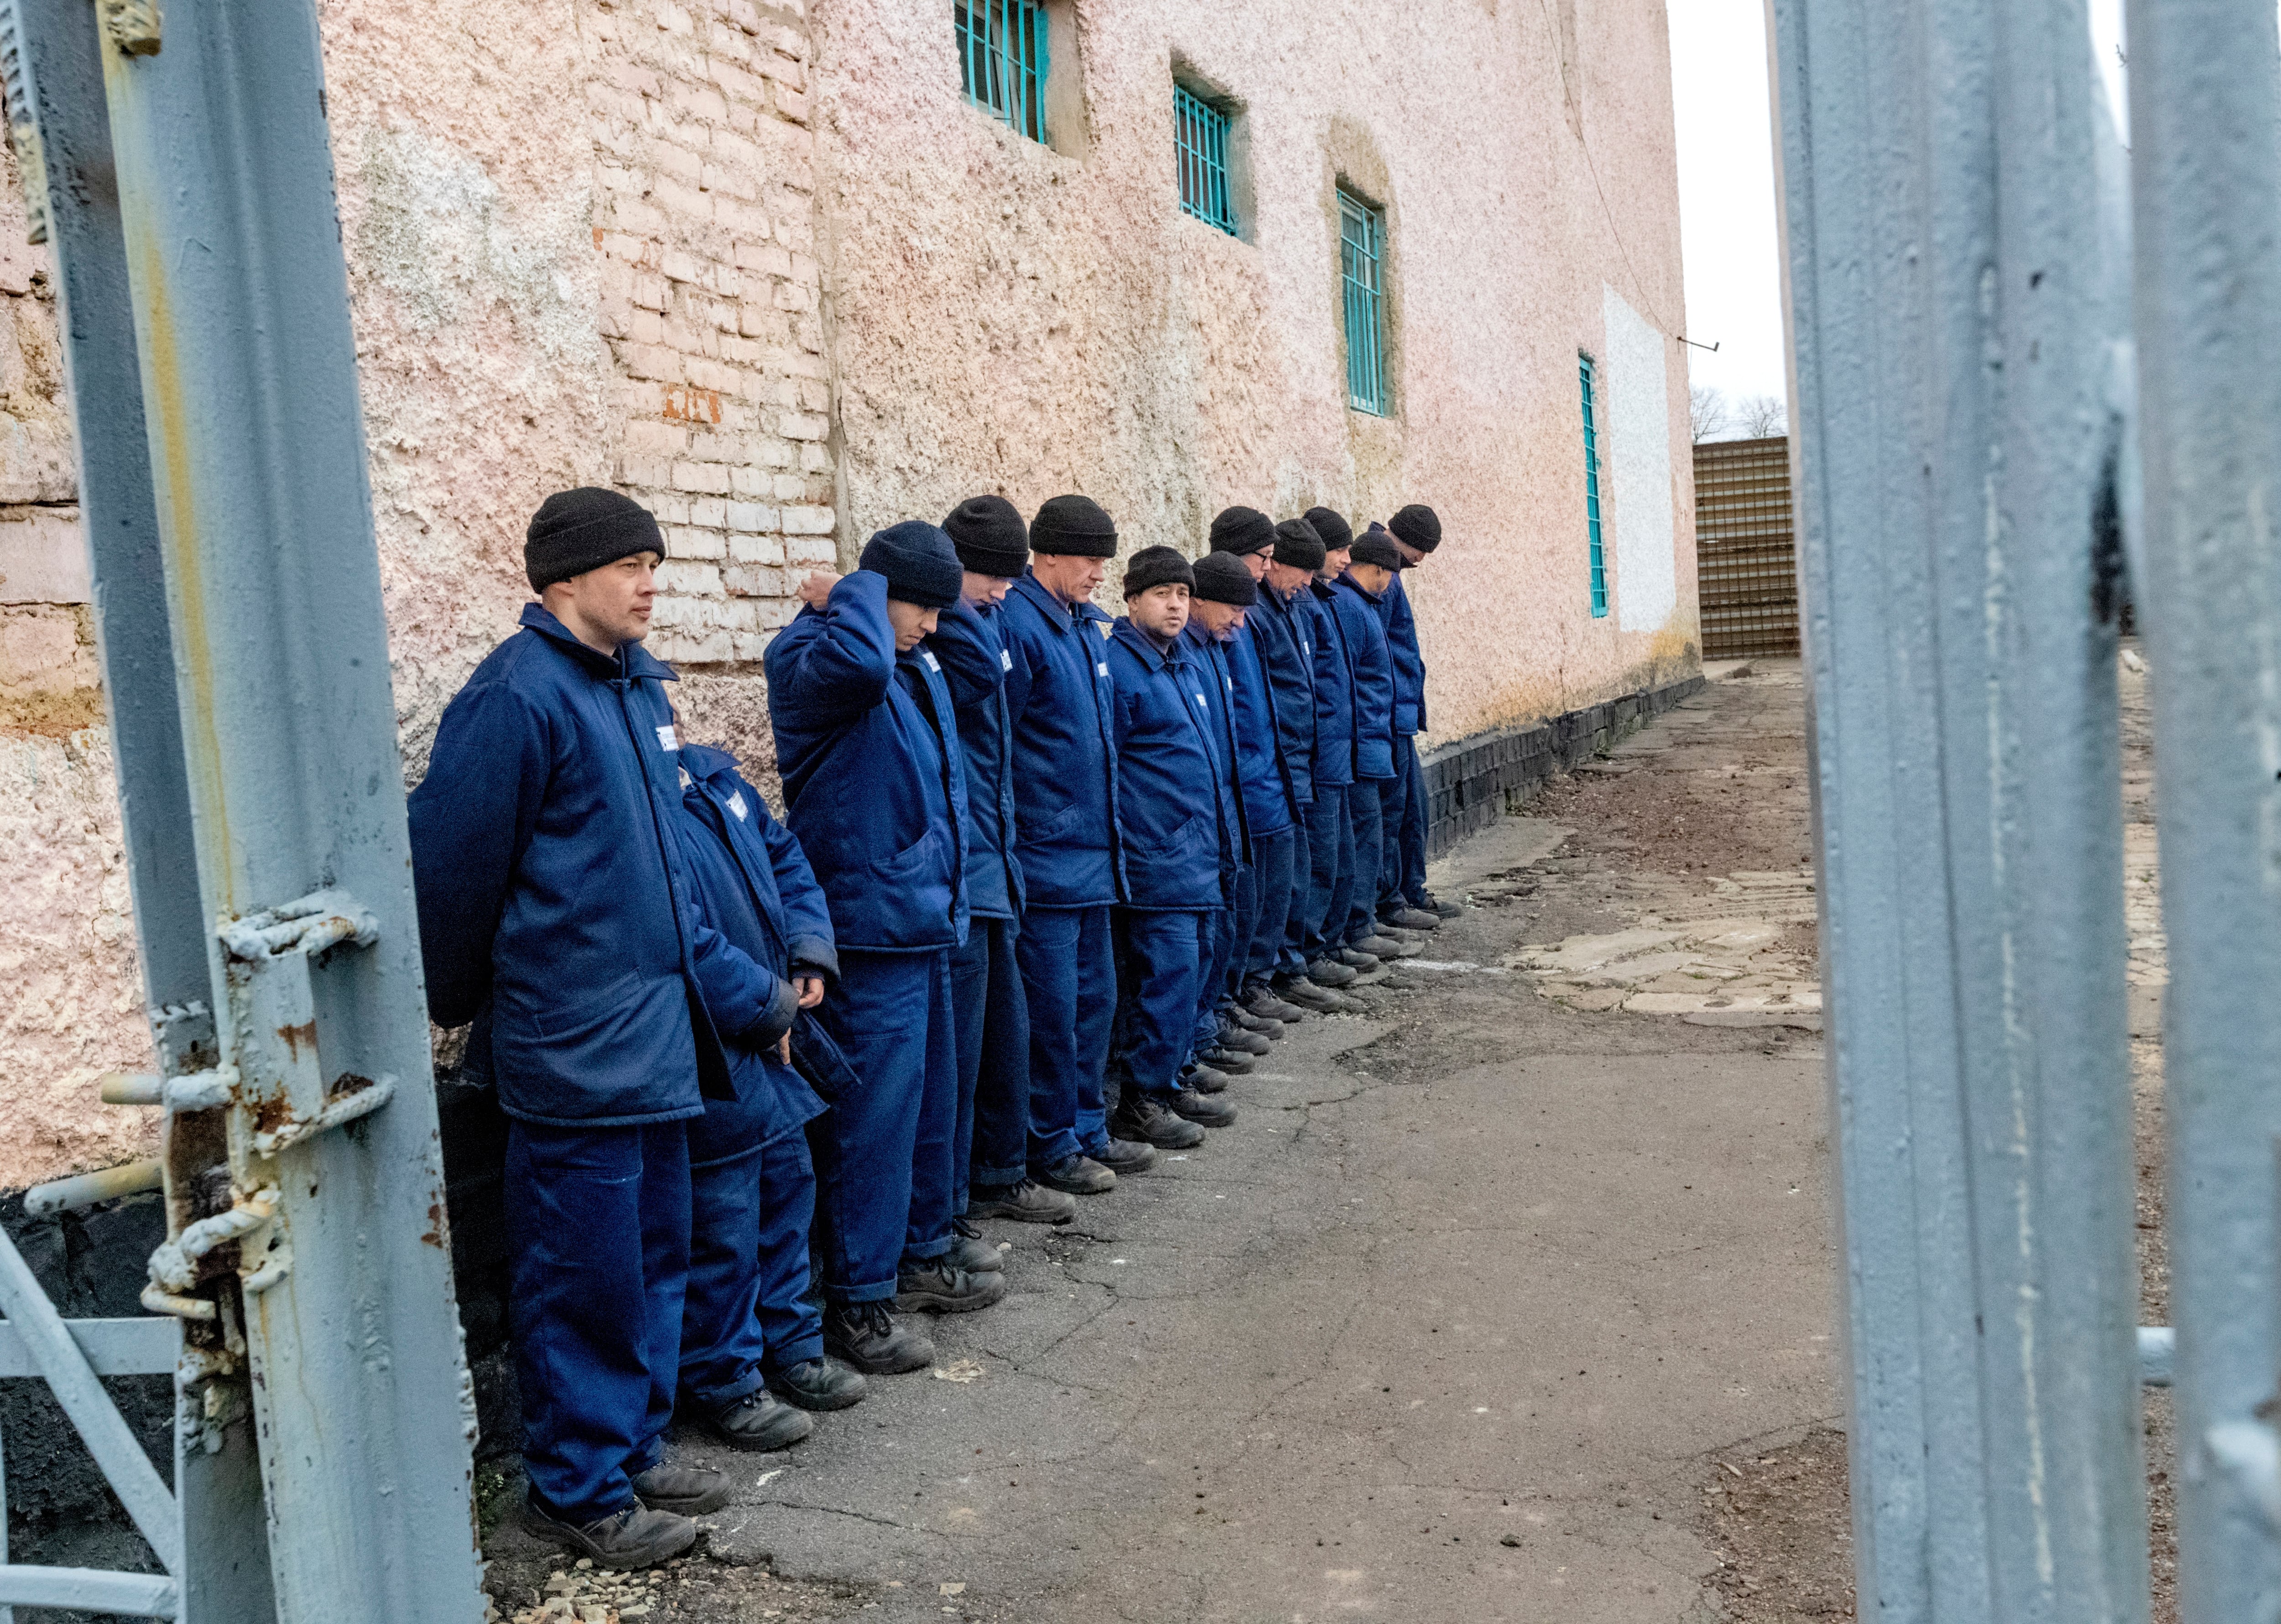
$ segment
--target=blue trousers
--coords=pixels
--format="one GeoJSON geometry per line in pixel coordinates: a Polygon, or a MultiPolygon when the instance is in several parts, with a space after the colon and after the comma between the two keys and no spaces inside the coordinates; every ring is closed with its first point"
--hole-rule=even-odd
{"type": "Polygon", "coordinates": [[[1342,927],[1334,932],[1339,943],[1354,942],[1374,933],[1377,927],[1379,889],[1383,866],[1384,808],[1389,792],[1396,789],[1400,780],[1359,778],[1348,789],[1349,821],[1354,862],[1349,879],[1349,898],[1342,927]]]}
{"type": "Polygon", "coordinates": [[[970,1183],[994,1188],[1016,1184],[1027,1175],[1031,1110],[1030,1040],[1026,1001],[1016,958],[1017,921],[978,916],[970,921],[967,943],[952,955],[952,981],[957,1030],[961,1110],[954,1152],[957,1214],[967,1211],[970,1183]]]}
{"type": "Polygon", "coordinates": [[[1103,1080],[1115,1012],[1117,980],[1109,905],[1083,909],[1030,909],[1016,946],[1029,1018],[1031,1097],[1030,1165],[1040,1171],[1082,1150],[1108,1148],[1103,1080]]]}
{"type": "Polygon", "coordinates": [[[717,1412],[762,1388],[767,1367],[780,1369],[823,1357],[821,1312],[809,1299],[809,1237],[817,1187],[805,1134],[795,1127],[769,1136],[758,1115],[726,1102],[708,1102],[707,1117],[691,1128],[692,1220],[688,1286],[680,1351],[679,1387],[691,1401],[707,1412],[717,1412]]]}
{"type": "Polygon", "coordinates": [[[1171,1094],[1194,1044],[1198,983],[1203,973],[1210,913],[1119,907],[1115,918],[1117,984],[1115,1067],[1121,1086],[1160,1094],[1171,1094]]]}
{"type": "Polygon", "coordinates": [[[1254,865],[1251,870],[1252,926],[1231,976],[1234,992],[1249,983],[1264,981],[1278,972],[1292,904],[1293,859],[1304,833],[1295,827],[1253,839],[1254,865]]]}
{"type": "MultiPolygon", "coordinates": [[[[1238,914],[1236,908],[1224,908],[1202,916],[1200,929],[1200,965],[1195,991],[1196,1001],[1190,1060],[1218,1043],[1221,1008],[1226,998],[1226,972],[1233,955],[1238,914]]],[[[1249,881],[1249,869],[1238,870],[1238,890],[1249,881]]]]}
{"type": "Polygon", "coordinates": [[[924,1262],[949,1250],[955,1185],[952,1170],[958,1085],[948,949],[913,954],[884,954],[842,948],[839,985],[815,1011],[860,1079],[860,1084],[809,1126],[819,1188],[817,1217],[827,1298],[846,1304],[884,1300],[894,1295],[901,1261],[924,1262]]]}
{"type": "Polygon", "coordinates": [[[510,1120],[504,1172],[512,1292],[509,1309],[524,1424],[523,1456],[530,1485],[542,1507],[564,1521],[584,1526],[633,1504],[630,1479],[656,1464],[677,1388],[692,1224],[691,1183],[685,1123],[571,1129],[510,1120]]]}
{"type": "Polygon", "coordinates": [[[1276,946],[1275,977],[1303,976],[1308,963],[1304,954],[1304,940],[1312,891],[1312,845],[1309,827],[1311,803],[1295,810],[1293,835],[1290,899],[1281,937],[1276,946]]]}
{"type": "Polygon", "coordinates": [[[1413,735],[1397,735],[1395,739],[1396,778],[1387,797],[1385,847],[1379,906],[1381,914],[1422,902],[1425,893],[1427,824],[1429,810],[1426,782],[1413,735]]]}
{"type": "Polygon", "coordinates": [[[1348,785],[1316,785],[1306,827],[1311,867],[1306,907],[1295,923],[1299,924],[1298,948],[1303,963],[1310,964],[1343,944],[1342,927],[1349,897],[1352,858],[1351,833],[1347,816],[1348,785]]]}

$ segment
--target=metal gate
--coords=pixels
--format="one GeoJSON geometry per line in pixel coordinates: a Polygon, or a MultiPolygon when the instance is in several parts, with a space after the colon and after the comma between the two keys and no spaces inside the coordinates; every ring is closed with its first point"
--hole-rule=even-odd
{"type": "Polygon", "coordinates": [[[226,1624],[476,1620],[483,1612],[471,1503],[473,1407],[453,1295],[402,788],[314,12],[307,1],[0,0],[0,59],[33,232],[55,251],[100,635],[143,967],[161,1074],[115,1083],[110,1097],[160,1110],[168,1239],[152,1257],[143,1303],[162,1319],[65,1324],[12,1249],[0,1241],[0,1373],[46,1378],[166,1571],[163,1577],[0,1566],[0,1600],[226,1624]],[[102,1374],[171,1369],[178,1391],[174,1489],[159,1479],[99,1385],[102,1374]]]}
{"type": "Polygon", "coordinates": [[[2150,1605],[2138,1386],[2137,1303],[2115,653],[2127,591],[2152,659],[2169,989],[2165,1041],[2182,1613],[2188,1624],[2269,1624],[2281,1614],[2277,1133],[2281,1133],[2281,48],[2272,0],[2132,0],[2129,12],[2131,151],[2116,142],[2095,81],[2082,0],[1772,0],[1799,478],[1797,493],[1841,1177],[1860,1618],[2139,1624],[2150,1605]]]}
{"type": "Polygon", "coordinates": [[[1799,652],[1798,601],[1793,530],[1789,437],[1783,437],[1697,444],[1693,452],[1698,595],[1703,659],[1714,661],[1762,656],[1795,657],[1799,652]]]}

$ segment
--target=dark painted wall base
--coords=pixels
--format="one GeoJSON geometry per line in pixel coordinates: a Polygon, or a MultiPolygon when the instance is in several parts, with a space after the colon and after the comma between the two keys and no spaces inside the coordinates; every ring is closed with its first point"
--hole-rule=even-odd
{"type": "Polygon", "coordinates": [[[1429,856],[1440,856],[1461,839],[1514,808],[1520,800],[1559,773],[1596,754],[1705,686],[1700,674],[1660,688],[1628,694],[1531,725],[1482,733],[1438,747],[1421,761],[1431,808],[1427,838],[1429,856]]]}

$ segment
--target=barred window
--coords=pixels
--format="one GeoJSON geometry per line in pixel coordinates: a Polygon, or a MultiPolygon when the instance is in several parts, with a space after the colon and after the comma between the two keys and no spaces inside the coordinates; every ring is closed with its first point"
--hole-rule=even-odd
{"type": "Polygon", "coordinates": [[[986,110],[1032,141],[1047,143],[1043,92],[1048,72],[1048,25],[1044,6],[1036,0],[956,0],[955,19],[963,89],[969,100],[986,110]]]}

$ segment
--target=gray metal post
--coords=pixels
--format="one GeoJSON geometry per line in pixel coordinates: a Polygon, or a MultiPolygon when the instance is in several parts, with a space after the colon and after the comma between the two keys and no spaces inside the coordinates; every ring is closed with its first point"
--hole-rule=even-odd
{"type": "Polygon", "coordinates": [[[2174,1326],[2182,1612],[2196,1624],[2273,1620],[2281,1611],[2281,1545],[2271,1520],[2281,1502],[2272,1415],[2281,1351],[2277,1311],[2275,1140],[2281,1125],[2281,87],[2274,7],[2251,0],[2131,0],[2128,19],[2146,483],[2145,619],[2153,671],[2163,900],[2171,978],[2164,1006],[2170,1166],[2168,1223],[2174,1326]]]}
{"type": "Polygon", "coordinates": [[[313,6],[309,0],[174,0],[104,7],[104,69],[205,920],[220,1063],[213,1075],[168,1085],[170,1143],[187,1136],[225,1156],[230,1183],[221,1205],[184,1208],[144,1300],[242,1334],[251,1368],[276,1612],[282,1620],[473,1620],[482,1611],[471,1510],[473,1411],[453,1295],[397,741],[313,6]],[[208,1139],[213,1117],[227,1117],[226,1144],[208,1139]]]}
{"type": "MultiPolygon", "coordinates": [[[[145,996],[162,1072],[193,1072],[215,1064],[208,929],[195,863],[185,859],[190,808],[124,239],[117,197],[97,9],[80,0],[0,0],[0,49],[7,51],[9,108],[27,187],[53,256],[102,660],[145,996]]],[[[192,1624],[265,1624],[274,1616],[261,1488],[244,1368],[228,1354],[220,1326],[186,1326],[193,1358],[180,1373],[174,1474],[180,1617],[192,1624]]],[[[169,1152],[183,1186],[203,1171],[195,1144],[169,1127],[169,1152]]]]}
{"type": "Polygon", "coordinates": [[[1890,1623],[2143,1620],[2148,1606],[2139,1465],[2113,617],[2118,610],[2109,269],[2095,189],[2100,128],[2080,0],[1771,0],[1795,403],[1794,454],[1844,1234],[1860,1615],[1890,1623]]]}

